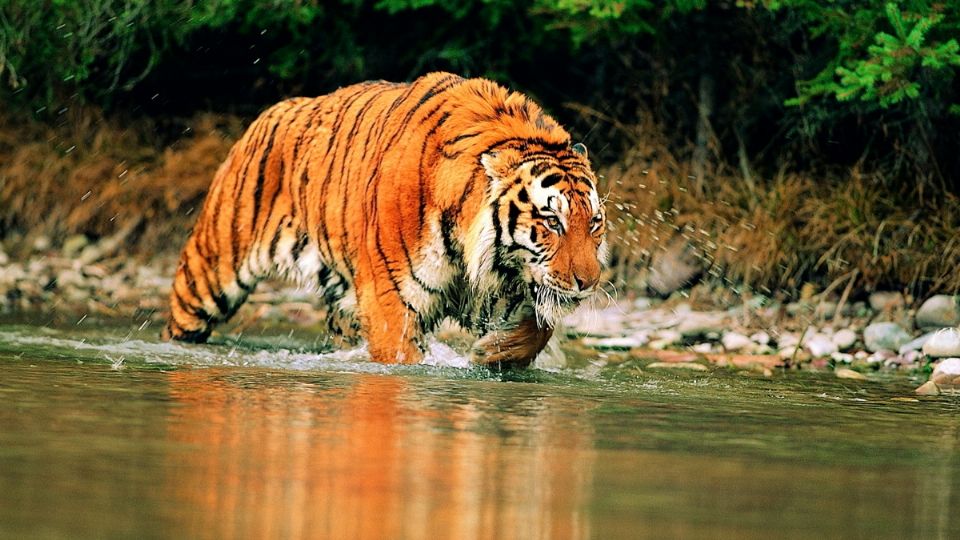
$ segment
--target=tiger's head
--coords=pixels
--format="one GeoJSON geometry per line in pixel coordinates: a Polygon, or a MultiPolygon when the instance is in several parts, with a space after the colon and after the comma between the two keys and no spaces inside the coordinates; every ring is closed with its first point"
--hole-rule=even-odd
{"type": "Polygon", "coordinates": [[[503,275],[513,269],[531,289],[539,322],[552,326],[571,308],[595,293],[600,285],[601,267],[606,264],[607,244],[605,239],[606,217],[603,202],[597,190],[597,179],[590,166],[586,149],[581,143],[562,150],[539,148],[505,149],[482,154],[481,162],[491,182],[491,219],[486,231],[490,247],[487,264],[494,275],[503,275]]]}

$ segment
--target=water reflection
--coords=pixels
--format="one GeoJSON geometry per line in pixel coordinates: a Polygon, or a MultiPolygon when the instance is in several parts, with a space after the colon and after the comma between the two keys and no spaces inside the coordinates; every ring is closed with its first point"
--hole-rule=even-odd
{"type": "Polygon", "coordinates": [[[478,538],[513,536],[524,538],[582,538],[590,536],[588,512],[594,456],[590,426],[582,418],[584,401],[540,394],[532,384],[529,392],[504,391],[502,383],[473,384],[469,393],[462,389],[438,390],[437,385],[421,385],[415,379],[378,375],[332,375],[294,382],[289,375],[260,376],[253,382],[232,370],[204,369],[169,372],[170,393],[175,403],[168,426],[172,447],[165,490],[179,508],[190,508],[189,515],[179,517],[187,537],[478,538]]]}

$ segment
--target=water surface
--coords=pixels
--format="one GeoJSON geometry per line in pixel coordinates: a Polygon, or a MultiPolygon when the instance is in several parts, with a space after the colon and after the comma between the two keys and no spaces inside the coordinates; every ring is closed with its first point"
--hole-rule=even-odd
{"type": "Polygon", "coordinates": [[[665,538],[958,537],[960,526],[954,512],[960,492],[957,401],[949,397],[912,399],[916,381],[901,376],[849,382],[825,373],[777,373],[771,378],[725,370],[679,373],[642,369],[642,363],[573,358],[569,368],[506,373],[462,367],[456,357],[435,359],[438,366],[388,367],[366,362],[363,351],[326,353],[317,340],[302,332],[191,347],[157,342],[155,329],[90,321],[47,324],[0,324],[0,538],[138,537],[241,538],[665,538]]]}

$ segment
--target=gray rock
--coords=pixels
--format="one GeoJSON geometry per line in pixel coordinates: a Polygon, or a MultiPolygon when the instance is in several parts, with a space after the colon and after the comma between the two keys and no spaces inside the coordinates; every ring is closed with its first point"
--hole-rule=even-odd
{"type": "Polygon", "coordinates": [[[896,323],[888,322],[871,323],[864,331],[864,340],[867,350],[874,352],[881,350],[898,350],[901,345],[910,341],[912,336],[896,323]]]}
{"type": "Polygon", "coordinates": [[[739,351],[752,345],[750,338],[742,334],[735,332],[726,332],[722,337],[721,341],[726,351],[739,351]]]}
{"type": "Polygon", "coordinates": [[[699,276],[703,269],[703,262],[696,257],[692,247],[683,239],[677,236],[665,249],[654,254],[647,280],[647,286],[650,291],[659,296],[668,296],[673,292],[691,283],[699,276]]]}
{"type": "Polygon", "coordinates": [[[957,326],[960,322],[960,306],[958,306],[957,297],[948,295],[935,295],[924,302],[918,310],[916,314],[916,325],[922,329],[950,327],[957,326]]]}
{"type": "Polygon", "coordinates": [[[0,250],[0,266],[3,266],[9,263],[9,258],[7,254],[1,249],[0,250]]]}
{"type": "Polygon", "coordinates": [[[881,312],[901,308],[905,306],[905,300],[902,293],[890,291],[879,291],[871,294],[868,299],[870,306],[873,310],[881,312]]]}
{"type": "Polygon", "coordinates": [[[936,332],[923,344],[922,349],[923,353],[929,356],[937,358],[952,357],[960,356],[960,331],[954,328],[948,328],[936,332]]]}
{"type": "Polygon", "coordinates": [[[842,329],[835,332],[831,338],[832,342],[837,346],[838,350],[845,350],[853,347],[856,342],[858,337],[856,332],[850,329],[842,329]]]}

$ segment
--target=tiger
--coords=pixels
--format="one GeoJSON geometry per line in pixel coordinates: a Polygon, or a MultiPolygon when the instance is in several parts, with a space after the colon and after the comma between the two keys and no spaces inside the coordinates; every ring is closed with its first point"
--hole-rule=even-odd
{"type": "Polygon", "coordinates": [[[170,314],[162,337],[187,342],[206,342],[216,324],[229,320],[262,279],[272,276],[291,279],[315,291],[329,308],[328,323],[336,334],[355,330],[366,342],[371,360],[382,363],[420,363],[427,349],[426,336],[445,320],[453,320],[475,337],[469,358],[480,365],[528,366],[543,349],[563,315],[597,292],[607,256],[606,213],[585,145],[572,144],[570,134],[528,97],[491,81],[436,72],[405,83],[370,81],[345,87],[316,98],[293,97],[268,108],[248,127],[217,171],[196,222],[182,250],[170,295],[170,314]]]}

